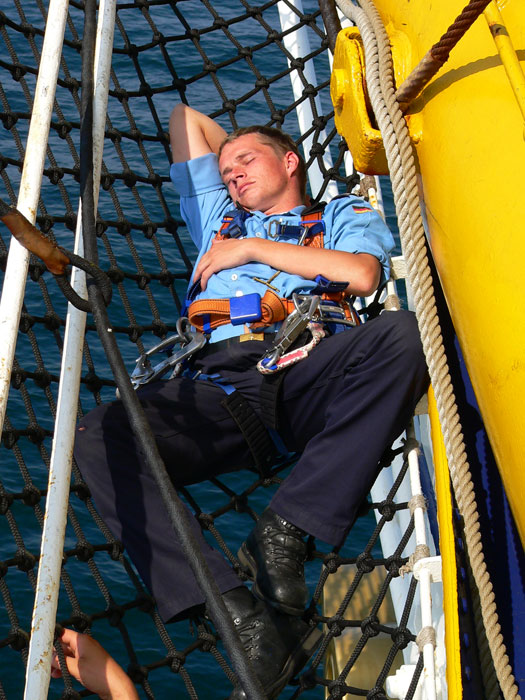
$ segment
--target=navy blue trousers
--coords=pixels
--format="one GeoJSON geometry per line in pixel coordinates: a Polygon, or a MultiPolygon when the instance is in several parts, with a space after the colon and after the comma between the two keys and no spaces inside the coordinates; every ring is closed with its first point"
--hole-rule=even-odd
{"type": "MultiPolygon", "coordinates": [[[[274,496],[270,507],[290,522],[329,544],[341,545],[375,479],[380,458],[405,427],[427,385],[427,374],[415,318],[410,312],[385,312],[360,327],[323,339],[309,357],[288,370],[281,387],[279,432],[288,449],[302,454],[274,496]]],[[[74,455],[94,498],[97,508],[116,537],[120,539],[156,600],[161,616],[166,620],[203,601],[201,594],[172,530],[155,481],[133,439],[123,406],[117,401],[94,408],[79,424],[74,455]]],[[[188,485],[253,464],[246,444],[235,422],[221,403],[225,396],[221,388],[210,382],[179,378],[148,384],[138,392],[174,486],[188,485]]],[[[265,348],[262,342],[245,342],[220,350],[195,363],[208,373],[218,372],[242,393],[258,412],[261,376],[254,366],[265,348]]],[[[223,593],[241,584],[221,554],[206,544],[195,519],[191,517],[208,563],[223,593]]]]}

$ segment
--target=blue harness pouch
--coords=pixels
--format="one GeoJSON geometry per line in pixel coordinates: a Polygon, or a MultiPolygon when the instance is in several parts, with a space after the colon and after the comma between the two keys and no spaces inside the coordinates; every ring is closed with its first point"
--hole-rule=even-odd
{"type": "Polygon", "coordinates": [[[261,297],[257,292],[229,298],[230,304],[230,321],[233,326],[246,324],[260,320],[262,316],[261,303],[261,297]]]}

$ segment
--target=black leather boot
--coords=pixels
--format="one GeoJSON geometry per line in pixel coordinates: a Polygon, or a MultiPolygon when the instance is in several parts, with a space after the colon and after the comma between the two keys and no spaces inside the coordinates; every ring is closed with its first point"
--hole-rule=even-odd
{"type": "Polygon", "coordinates": [[[256,595],[264,599],[279,610],[290,615],[300,616],[304,612],[308,599],[308,592],[304,577],[304,566],[307,550],[304,538],[305,532],[285,520],[268,508],[264,511],[256,525],[237,553],[241,564],[247,568],[253,576],[255,581],[253,590],[256,595]]]}
{"type": "MultiPolygon", "coordinates": [[[[299,618],[282,614],[274,610],[263,601],[254,597],[246,587],[240,587],[223,594],[223,599],[230,614],[255,672],[269,700],[277,697],[288,681],[300,671],[314,652],[322,637],[321,631],[317,628],[309,625],[299,618]]],[[[230,695],[228,700],[249,700],[240,686],[236,686],[230,695]]]]}

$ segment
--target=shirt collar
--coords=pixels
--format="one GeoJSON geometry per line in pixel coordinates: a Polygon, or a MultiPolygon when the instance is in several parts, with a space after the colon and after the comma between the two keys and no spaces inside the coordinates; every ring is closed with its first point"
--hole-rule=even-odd
{"type": "Polygon", "coordinates": [[[286,212],[278,213],[267,215],[257,210],[251,214],[260,220],[268,220],[281,217],[290,216],[295,216],[300,215],[305,208],[305,204],[302,204],[297,206],[286,212]]]}

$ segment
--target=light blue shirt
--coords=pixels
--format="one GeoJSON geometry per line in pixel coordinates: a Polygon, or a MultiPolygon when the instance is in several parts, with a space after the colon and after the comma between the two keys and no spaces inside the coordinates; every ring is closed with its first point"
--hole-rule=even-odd
{"type": "MultiPolygon", "coordinates": [[[[187,225],[192,239],[199,250],[198,260],[209,249],[216,234],[220,229],[224,214],[235,207],[220,177],[217,156],[211,153],[186,162],[172,164],[170,174],[172,181],[180,195],[181,214],[187,225]]],[[[323,220],[325,225],[324,248],[354,253],[368,253],[380,260],[385,280],[389,275],[389,253],[394,245],[392,235],[380,216],[362,199],[350,195],[330,201],[324,209],[323,220]]],[[[196,298],[201,299],[229,298],[256,292],[263,296],[268,287],[254,278],[267,280],[275,274],[276,270],[267,265],[256,262],[251,262],[239,267],[221,270],[210,277],[206,290],[200,292],[196,298]]],[[[297,244],[298,238],[285,235],[275,237],[275,222],[298,226],[301,222],[301,212],[306,208],[302,205],[280,215],[266,215],[256,210],[245,222],[246,237],[257,237],[297,244]]],[[[280,296],[290,298],[294,292],[304,294],[316,287],[317,282],[284,272],[280,272],[270,283],[277,288],[280,296]]],[[[213,333],[212,341],[216,341],[244,333],[244,327],[228,325],[217,328],[213,333]]]]}

